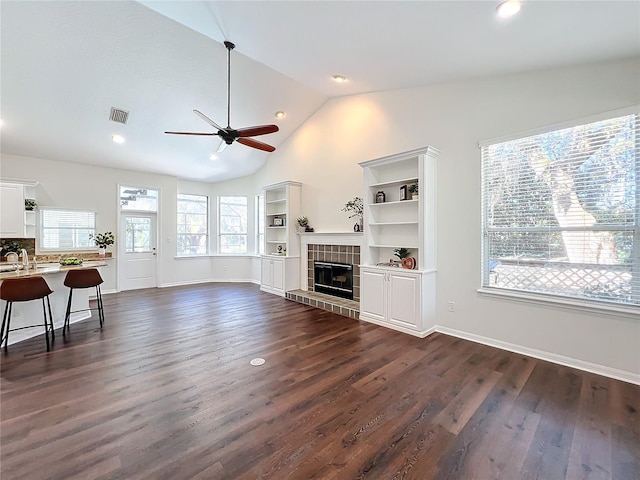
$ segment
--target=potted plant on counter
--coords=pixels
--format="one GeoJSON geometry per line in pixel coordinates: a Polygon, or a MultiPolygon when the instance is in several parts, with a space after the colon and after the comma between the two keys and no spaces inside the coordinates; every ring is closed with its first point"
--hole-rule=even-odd
{"type": "Polygon", "coordinates": [[[99,247],[99,256],[103,259],[106,255],[106,248],[111,245],[115,244],[115,239],[112,232],[109,231],[104,233],[94,235],[92,234],[89,238],[94,240],[95,245],[99,247]]]}

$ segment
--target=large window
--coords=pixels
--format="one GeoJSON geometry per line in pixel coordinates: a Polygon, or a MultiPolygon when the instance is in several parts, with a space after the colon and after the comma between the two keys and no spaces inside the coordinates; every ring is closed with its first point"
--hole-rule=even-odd
{"type": "Polygon", "coordinates": [[[219,216],[219,253],[224,254],[247,254],[247,226],[248,204],[246,196],[220,196],[218,208],[219,216]]]}
{"type": "Polygon", "coordinates": [[[95,248],[95,242],[89,237],[95,234],[95,212],[82,210],[66,210],[40,207],[39,211],[40,215],[38,240],[39,250],[43,252],[50,251],[59,251],[90,250],[95,248]]]}
{"type": "Polygon", "coordinates": [[[261,255],[265,253],[265,232],[264,219],[265,221],[264,208],[265,205],[264,200],[264,195],[256,195],[256,233],[257,231],[256,240],[256,253],[261,255]]]}
{"type": "Polygon", "coordinates": [[[177,256],[194,255],[204,255],[208,254],[208,197],[199,195],[177,194],[177,256]]]}
{"type": "Polygon", "coordinates": [[[639,260],[640,244],[638,226],[639,190],[638,115],[630,115],[514,140],[482,146],[483,226],[483,287],[618,304],[640,306],[639,260]]]}

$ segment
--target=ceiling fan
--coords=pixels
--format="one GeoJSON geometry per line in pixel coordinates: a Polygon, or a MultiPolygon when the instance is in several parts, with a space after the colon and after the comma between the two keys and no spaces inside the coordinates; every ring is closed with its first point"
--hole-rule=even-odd
{"type": "Polygon", "coordinates": [[[227,49],[227,128],[223,128],[199,111],[194,109],[193,112],[210,125],[217,129],[216,133],[181,132],[169,131],[165,131],[166,134],[189,135],[218,136],[222,139],[218,151],[219,152],[225,149],[227,145],[231,145],[234,141],[250,147],[269,152],[275,151],[275,147],[248,137],[263,135],[277,132],[279,129],[277,125],[263,125],[234,129],[230,125],[230,58],[231,50],[236,47],[232,42],[224,41],[224,44],[227,49]]]}

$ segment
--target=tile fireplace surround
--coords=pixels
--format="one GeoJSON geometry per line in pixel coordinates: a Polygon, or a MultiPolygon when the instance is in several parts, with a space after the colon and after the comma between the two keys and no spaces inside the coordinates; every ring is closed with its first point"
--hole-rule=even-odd
{"type": "Polygon", "coordinates": [[[301,238],[301,289],[285,293],[288,299],[330,311],[345,316],[358,319],[359,315],[360,281],[360,272],[359,267],[360,261],[361,243],[363,238],[362,233],[302,233],[301,238]],[[320,261],[353,264],[353,272],[354,300],[349,300],[321,293],[314,292],[313,261],[320,261]]]}

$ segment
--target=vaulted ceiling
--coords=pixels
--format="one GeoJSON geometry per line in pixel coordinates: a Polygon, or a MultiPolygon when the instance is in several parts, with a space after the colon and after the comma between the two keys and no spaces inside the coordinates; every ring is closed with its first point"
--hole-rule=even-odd
{"type": "Polygon", "coordinates": [[[197,108],[220,125],[226,126],[226,51],[221,41],[229,40],[237,44],[231,58],[231,125],[236,128],[272,122],[280,126],[280,132],[257,138],[278,147],[329,98],[612,59],[640,56],[640,2],[630,1],[522,1],[522,12],[508,20],[495,16],[496,1],[257,1],[156,1],[34,2],[0,1],[1,67],[0,103],[2,153],[168,174],[193,180],[216,181],[251,174],[262,166],[270,154],[235,143],[211,161],[220,141],[215,137],[169,136],[164,130],[214,131],[191,111],[197,108]],[[111,106],[131,112],[125,126],[108,120],[111,106]],[[333,74],[345,75],[349,80],[339,85],[331,80],[333,74]],[[126,137],[124,145],[111,142],[114,133],[126,137]],[[273,118],[278,109],[287,112],[283,119],[273,118]]]}

